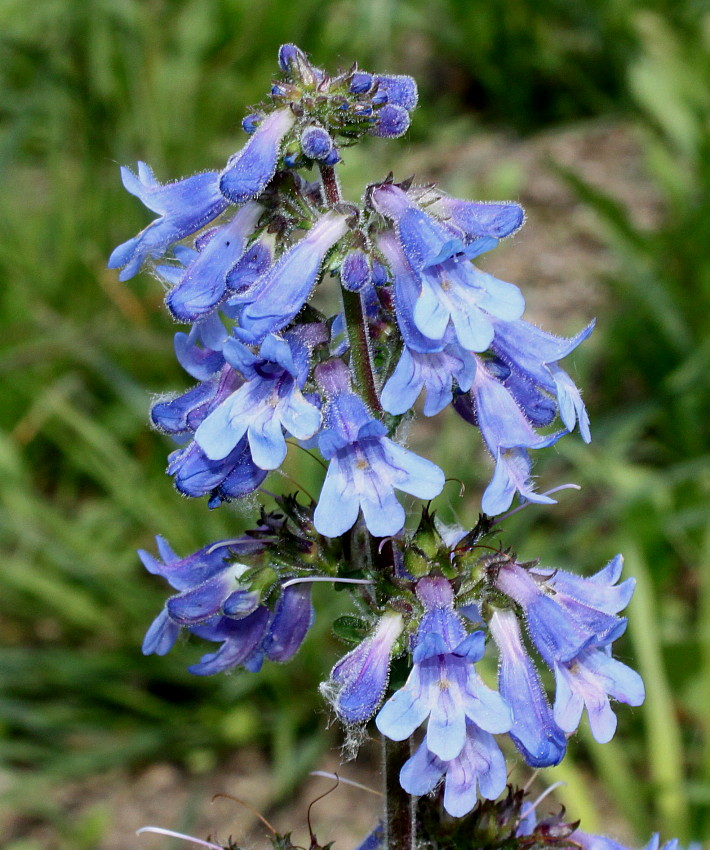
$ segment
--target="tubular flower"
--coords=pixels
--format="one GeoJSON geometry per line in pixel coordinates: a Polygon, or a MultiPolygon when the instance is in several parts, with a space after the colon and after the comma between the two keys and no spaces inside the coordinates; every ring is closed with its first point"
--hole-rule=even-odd
{"type": "Polygon", "coordinates": [[[510,710],[499,694],[487,688],[475,671],[474,663],[482,657],[484,649],[484,633],[480,631],[467,635],[460,619],[453,609],[453,594],[449,582],[442,578],[424,578],[418,582],[417,593],[426,611],[418,630],[413,657],[414,665],[406,684],[393,695],[378,714],[376,723],[380,731],[392,740],[406,740],[427,719],[427,748],[444,762],[453,759],[461,753],[467,738],[467,720],[486,732],[503,733],[511,728],[510,710]]]}
{"type": "Polygon", "coordinates": [[[387,427],[371,417],[360,398],[350,390],[347,371],[342,361],[335,360],[322,365],[316,372],[328,398],[324,411],[324,428],[317,439],[321,453],[330,463],[314,517],[315,528],[327,537],[338,537],[353,526],[361,508],[368,529],[376,538],[396,534],[404,525],[405,513],[394,494],[395,488],[427,500],[439,494],[444,484],[444,474],[437,466],[398,445],[387,437],[387,427]]]}
{"type": "Polygon", "coordinates": [[[173,183],[161,184],[157,182],[150,167],[142,162],[138,162],[138,177],[127,168],[121,167],[121,175],[124,186],[130,193],[136,196],[152,211],[161,216],[135,237],[119,245],[109,257],[108,268],[122,268],[119,279],[125,281],[134,276],[148,257],[159,257],[173,244],[199,230],[223,212],[228,205],[228,201],[219,190],[219,175],[214,172],[204,172],[173,183]]]}

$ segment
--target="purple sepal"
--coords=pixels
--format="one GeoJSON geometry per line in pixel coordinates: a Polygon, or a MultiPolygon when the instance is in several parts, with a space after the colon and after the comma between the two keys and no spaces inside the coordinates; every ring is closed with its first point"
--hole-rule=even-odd
{"type": "Polygon", "coordinates": [[[220,193],[218,185],[219,174],[212,172],[198,174],[176,182],[161,184],[157,182],[150,167],[142,162],[138,162],[138,176],[125,167],[121,167],[121,176],[125,188],[143,202],[145,206],[161,216],[136,236],[114,249],[108,261],[108,268],[123,268],[118,278],[123,282],[134,276],[148,257],[159,257],[173,244],[202,228],[227,208],[228,202],[220,193]]]}
{"type": "Polygon", "coordinates": [[[402,630],[403,624],[401,614],[388,613],[381,618],[373,635],[366,639],[357,647],[341,659],[332,669],[329,682],[324,685],[324,693],[334,693],[333,706],[339,717],[347,723],[363,723],[370,719],[379,705],[386,687],[389,670],[390,656],[395,642],[402,630]]]}
{"type": "Polygon", "coordinates": [[[283,108],[275,111],[265,117],[242,149],[231,157],[219,178],[219,189],[226,199],[236,204],[241,204],[261,193],[274,175],[283,138],[295,122],[295,117],[290,108],[283,108]]]}

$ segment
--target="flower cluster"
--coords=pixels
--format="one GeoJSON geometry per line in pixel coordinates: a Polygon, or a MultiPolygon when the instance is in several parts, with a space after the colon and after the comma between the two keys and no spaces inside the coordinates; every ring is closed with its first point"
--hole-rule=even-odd
{"type": "MultiPolygon", "coordinates": [[[[325,692],[331,695],[336,712],[346,724],[359,723],[373,716],[381,704],[396,638],[407,647],[413,664],[405,684],[388,699],[376,715],[377,729],[393,741],[407,740],[426,722],[426,732],[416,752],[401,770],[401,786],[417,797],[433,790],[444,777],[444,808],[456,817],[472,810],[479,795],[495,800],[506,786],[506,764],[493,735],[506,733],[531,767],[559,764],[565,754],[567,737],[577,729],[586,706],[594,736],[600,743],[612,739],[617,722],[609,698],[637,707],[644,701],[644,686],[638,674],[610,655],[610,644],[624,631],[626,620],[615,615],[627,605],[635,588],[633,578],[618,584],[623,562],[619,555],[590,579],[518,563],[511,555],[491,563],[477,562],[475,572],[484,571],[475,593],[467,590],[471,571],[458,564],[456,581],[434,574],[400,585],[412,613],[404,625],[400,615],[384,615],[374,635],[336,664],[325,692]],[[498,650],[498,692],[488,689],[474,667],[483,657],[489,635],[498,650]],[[550,706],[537,667],[523,637],[521,623],[529,638],[530,646],[555,675],[555,700],[550,706]],[[399,628],[385,627],[396,619],[399,628]]],[[[449,558],[459,559],[455,547],[449,558]]]]}
{"type": "MultiPolygon", "coordinates": [[[[593,322],[571,339],[554,336],[524,320],[525,300],[519,288],[479,268],[480,258],[523,226],[524,212],[516,202],[479,202],[454,199],[437,188],[387,177],[369,185],[359,205],[343,201],[334,168],[348,148],[366,134],[394,138],[405,133],[418,97],[411,77],[368,73],[354,66],[331,77],[290,43],[279,50],[280,77],[267,97],[242,123],[249,140],[222,168],[161,185],[146,164],[121,171],[125,188],[159,216],[140,233],[117,247],[108,261],[124,281],[148,267],[166,288],[165,303],[173,319],[188,326],[174,335],[177,360],[197,383],[182,394],[157,398],[151,410],[152,424],[179,444],[169,457],[168,472],[182,495],[207,498],[210,509],[255,492],[286,460],[290,442],[320,453],[326,470],[319,499],[303,505],[294,496],[276,497],[277,511],[262,511],[256,527],[236,539],[217,541],[181,559],[158,537],[159,559],[142,551],[143,564],[176,590],[145,635],[144,653],[166,654],[183,630],[219,646],[190,668],[198,676],[288,660],[297,652],[314,620],[310,588],[314,581],[349,582],[359,614],[333,625],[354,646],[336,664],[321,690],[345,725],[362,729],[372,718],[385,739],[415,745],[398,773],[402,788],[413,797],[441,797],[447,815],[458,818],[499,808],[496,823],[507,824],[506,846],[543,846],[568,839],[588,850],[617,847],[554,818],[537,822],[535,811],[522,808],[523,793],[506,789],[505,735],[532,768],[559,764],[586,708],[595,740],[609,742],[617,727],[611,699],[636,707],[644,701],[644,684],[634,671],[611,656],[611,644],[624,632],[634,579],[620,582],[621,555],[589,579],[519,560],[513,552],[481,543],[518,496],[522,504],[554,501],[534,488],[530,451],[551,445],[576,428],[589,443],[589,422],[579,389],[560,363],[590,335],[593,322]],[[423,394],[422,414],[433,418],[449,407],[478,430],[495,466],[482,498],[482,515],[473,531],[445,528],[425,506],[417,531],[406,531],[406,513],[398,492],[424,500],[437,498],[445,485],[444,471],[402,445],[403,424],[423,394]],[[333,316],[320,312],[318,294],[328,284],[338,287],[341,307],[333,316]],[[497,654],[498,689],[486,683],[489,654],[497,654]]],[[[374,850],[386,840],[377,829],[362,846],[374,850]]]]}
{"type": "Polygon", "coordinates": [[[491,516],[506,511],[516,493],[527,501],[552,502],[533,488],[528,450],[550,445],[578,424],[584,440],[589,440],[588,420],[578,389],[558,363],[588,335],[592,325],[571,340],[555,337],[522,320],[524,300],[519,288],[477,268],[472,261],[521,227],[524,213],[518,204],[465,202],[434,189],[385,181],[370,186],[360,207],[332,198],[337,147],[367,132],[388,135],[395,124],[403,130],[417,98],[413,79],[369,74],[353,68],[333,78],[311,65],[299,49],[286,44],[278,56],[285,80],[273,86],[269,105],[249,117],[250,140],[222,169],[161,186],[142,162],[137,174],[122,168],[124,186],[161,217],[113,252],[109,262],[125,281],[147,263],[167,287],[166,304],[174,318],[192,328],[175,336],[179,362],[201,383],[178,398],[158,401],[152,412],[155,426],[186,443],[171,456],[168,470],[182,494],[209,497],[211,507],[254,491],[285,459],[287,438],[314,442],[331,465],[315,526],[325,535],[338,536],[353,526],[361,508],[371,534],[384,537],[401,531],[405,514],[393,495],[396,488],[428,500],[440,492],[444,479],[440,470],[391,441],[398,418],[409,413],[421,391],[425,391],[424,415],[435,416],[450,404],[466,420],[478,427],[496,465],[482,505],[491,516]],[[306,303],[323,281],[334,278],[357,298],[373,352],[370,388],[355,371],[354,327],[344,314],[322,317],[306,303]],[[319,163],[323,181],[311,183],[299,173],[299,167],[319,163]],[[333,496],[343,499],[349,498],[336,518],[331,509],[333,496]],[[396,419],[383,425],[382,409],[396,419]],[[562,427],[548,431],[557,416],[562,427]]]}

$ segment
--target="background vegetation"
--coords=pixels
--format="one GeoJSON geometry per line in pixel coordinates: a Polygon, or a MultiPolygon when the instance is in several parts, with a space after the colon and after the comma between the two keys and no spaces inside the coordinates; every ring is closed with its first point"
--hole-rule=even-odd
{"type": "MultiPolygon", "coordinates": [[[[255,740],[272,753],[280,794],[294,786],[324,748],[315,686],[323,669],[324,623],[287,670],[272,666],[261,675],[194,680],[183,669],[200,650],[185,646],[163,659],[142,659],[138,649],[144,630],[164,600],[164,587],[141,571],[134,553],[162,532],[180,553],[234,532],[244,520],[238,509],[212,512],[177,497],[163,472],[167,445],[145,425],[149,392],[188,386],[171,354],[172,325],[160,310],[161,294],[146,275],[124,286],[104,266],[110,249],[146,224],[145,211],[119,187],[117,165],[145,158],[163,180],[221,164],[242,142],[239,120],[272,78],[278,44],[294,40],[324,66],[351,63],[417,75],[422,96],[407,150],[425,151],[451,119],[459,139],[494,129],[529,135],[592,119],[621,121],[635,127],[659,210],[655,223],[640,228],[630,210],[568,170],[559,172],[597,218],[614,261],[604,282],[604,322],[576,363],[596,428],[591,449],[571,439],[539,464],[543,477],[584,483],[584,495],[547,514],[523,510],[511,524],[511,536],[525,553],[544,554],[546,562],[592,570],[620,549],[639,582],[624,652],[644,675],[650,697],[644,710],[622,713],[621,732],[612,744],[599,748],[582,732],[569,760],[551,776],[569,781],[561,796],[589,827],[602,829],[611,806],[641,842],[653,827],[686,840],[710,838],[710,448],[708,444],[710,335],[710,12],[703,0],[362,0],[279,2],[240,0],[0,0],[0,372],[3,384],[0,411],[0,757],[6,766],[4,810],[57,824],[57,847],[84,847],[50,794],[57,785],[120,765],[135,769],[155,759],[174,759],[194,771],[207,771],[236,746],[255,740]]],[[[290,473],[307,488],[319,486],[309,458],[293,458],[290,473]]],[[[354,159],[348,179],[356,188],[365,177],[366,158],[354,159]]],[[[382,150],[382,173],[397,166],[396,144],[382,150]]],[[[465,520],[475,520],[476,500],[471,495],[465,520]]],[[[14,848],[36,846],[11,833],[14,848]]],[[[451,442],[449,468],[462,449],[451,442]]],[[[482,467],[472,462],[471,482],[482,467]]]]}

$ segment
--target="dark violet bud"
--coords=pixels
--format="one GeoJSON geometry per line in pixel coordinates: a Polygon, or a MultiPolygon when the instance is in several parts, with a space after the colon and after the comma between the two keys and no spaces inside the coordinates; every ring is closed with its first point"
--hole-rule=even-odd
{"type": "Polygon", "coordinates": [[[242,121],[242,127],[245,132],[250,135],[255,132],[262,120],[262,116],[256,113],[252,113],[244,117],[242,121]]]}
{"type": "Polygon", "coordinates": [[[322,160],[323,164],[331,166],[336,164],[341,161],[337,148],[334,145],[327,156],[322,160]]]}
{"type": "Polygon", "coordinates": [[[332,150],[333,146],[333,142],[329,134],[324,128],[316,126],[308,126],[303,131],[300,138],[301,146],[304,155],[311,159],[324,160],[332,150]]]}
{"type": "Polygon", "coordinates": [[[408,111],[404,108],[397,105],[390,104],[386,104],[377,112],[377,120],[374,126],[369,132],[373,135],[386,138],[396,138],[402,136],[408,129],[410,122],[410,117],[408,111]]]}
{"type": "Polygon", "coordinates": [[[366,93],[372,86],[373,78],[372,74],[366,72],[358,71],[353,73],[350,85],[350,92],[354,94],[366,93]]]}
{"type": "Polygon", "coordinates": [[[363,251],[358,248],[349,252],[345,257],[341,265],[340,276],[343,287],[349,291],[358,292],[371,281],[371,271],[368,259],[368,255],[363,251]]]}
{"type": "Polygon", "coordinates": [[[283,156],[284,163],[287,167],[292,168],[297,167],[299,163],[300,159],[299,153],[295,152],[290,152],[283,156]]]}
{"type": "Polygon", "coordinates": [[[381,286],[389,282],[390,276],[387,267],[375,259],[372,264],[372,283],[376,286],[381,286]]]}
{"type": "Polygon", "coordinates": [[[418,92],[416,82],[412,77],[405,75],[378,75],[374,78],[378,85],[378,95],[385,94],[387,103],[403,107],[406,110],[411,111],[416,107],[418,100],[418,92]]]}
{"type": "Polygon", "coordinates": [[[278,64],[285,73],[292,73],[301,63],[308,64],[306,56],[300,48],[293,44],[288,43],[280,46],[278,53],[278,64]]]}

